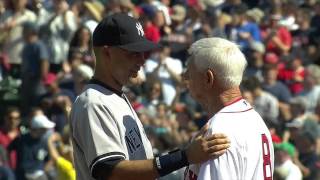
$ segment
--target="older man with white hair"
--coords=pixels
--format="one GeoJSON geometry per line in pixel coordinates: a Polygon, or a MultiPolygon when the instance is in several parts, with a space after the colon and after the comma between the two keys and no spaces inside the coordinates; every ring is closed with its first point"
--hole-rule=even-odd
{"type": "Polygon", "coordinates": [[[185,174],[185,179],[228,179],[233,180],[238,179],[245,180],[249,179],[254,180],[265,180],[272,179],[273,173],[274,155],[272,142],[270,133],[262,118],[242,96],[239,86],[242,80],[243,73],[247,64],[245,57],[236,44],[224,39],[218,38],[204,38],[196,42],[190,47],[189,52],[190,56],[188,62],[187,70],[184,77],[191,94],[193,98],[199,102],[207,112],[210,118],[206,124],[209,128],[207,135],[218,132],[227,134],[231,141],[231,145],[227,152],[216,159],[210,160],[200,165],[189,166],[185,174]]]}
{"type": "Polygon", "coordinates": [[[318,100],[320,100],[320,67],[319,65],[311,64],[312,65],[308,65],[306,69],[306,73],[307,75],[304,81],[304,90],[298,95],[301,96],[302,96],[306,98],[308,102],[307,104],[306,111],[311,113],[315,111],[315,108],[318,100]]]}

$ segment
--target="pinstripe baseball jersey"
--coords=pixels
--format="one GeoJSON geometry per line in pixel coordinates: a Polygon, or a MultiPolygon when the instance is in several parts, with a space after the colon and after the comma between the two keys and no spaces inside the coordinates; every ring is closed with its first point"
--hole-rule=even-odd
{"type": "Polygon", "coordinates": [[[248,102],[243,99],[238,99],[238,100],[230,104],[222,109],[217,113],[208,121],[209,125],[208,134],[219,133],[223,133],[227,135],[231,142],[231,144],[226,153],[213,160],[210,160],[200,165],[192,165],[187,168],[185,172],[185,179],[190,180],[239,180],[272,180],[273,176],[274,160],[274,155],[273,146],[270,133],[263,120],[259,114],[252,108],[248,102]]]}
{"type": "Polygon", "coordinates": [[[77,180],[89,180],[93,178],[97,169],[107,162],[111,162],[115,160],[136,160],[149,159],[153,158],[152,148],[150,143],[146,136],[142,125],[131,105],[123,93],[116,93],[102,84],[88,84],[82,94],[78,96],[73,105],[71,116],[71,123],[72,139],[74,151],[74,160],[77,176],[77,180]]]}

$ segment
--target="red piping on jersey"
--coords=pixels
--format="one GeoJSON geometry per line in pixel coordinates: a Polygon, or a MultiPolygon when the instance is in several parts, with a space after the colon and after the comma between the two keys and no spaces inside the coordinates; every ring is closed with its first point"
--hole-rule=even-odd
{"type": "Polygon", "coordinates": [[[229,112],[218,112],[221,113],[239,113],[246,112],[253,109],[254,108],[249,108],[249,109],[241,111],[229,112]]]}
{"type": "Polygon", "coordinates": [[[230,102],[228,102],[225,104],[224,105],[224,106],[228,106],[237,102],[243,99],[242,95],[241,97],[237,98],[234,100],[230,102]]]}

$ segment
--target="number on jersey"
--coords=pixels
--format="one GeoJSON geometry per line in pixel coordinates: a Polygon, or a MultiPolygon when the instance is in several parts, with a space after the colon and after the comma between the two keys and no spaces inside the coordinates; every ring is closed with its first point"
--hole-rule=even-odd
{"type": "Polygon", "coordinates": [[[272,173],[271,166],[270,153],[269,142],[266,135],[264,134],[262,134],[262,144],[263,160],[263,166],[264,180],[272,180],[272,173]]]}

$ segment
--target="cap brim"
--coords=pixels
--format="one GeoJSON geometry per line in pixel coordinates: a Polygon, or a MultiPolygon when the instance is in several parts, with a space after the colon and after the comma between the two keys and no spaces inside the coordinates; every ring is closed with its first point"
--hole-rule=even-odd
{"type": "Polygon", "coordinates": [[[156,49],[160,48],[160,45],[157,44],[151,41],[147,40],[144,40],[142,41],[129,44],[117,46],[120,48],[133,52],[146,52],[156,49]]]}
{"type": "Polygon", "coordinates": [[[302,126],[303,125],[298,122],[290,122],[292,123],[287,123],[285,126],[288,128],[301,128],[302,126]]]}
{"type": "Polygon", "coordinates": [[[47,122],[46,125],[46,127],[45,128],[51,129],[49,128],[54,128],[56,124],[55,123],[50,121],[51,122],[47,122]]]}
{"type": "Polygon", "coordinates": [[[36,126],[32,128],[39,128],[50,129],[55,127],[55,123],[50,121],[51,122],[47,122],[37,126],[36,126]]]}

